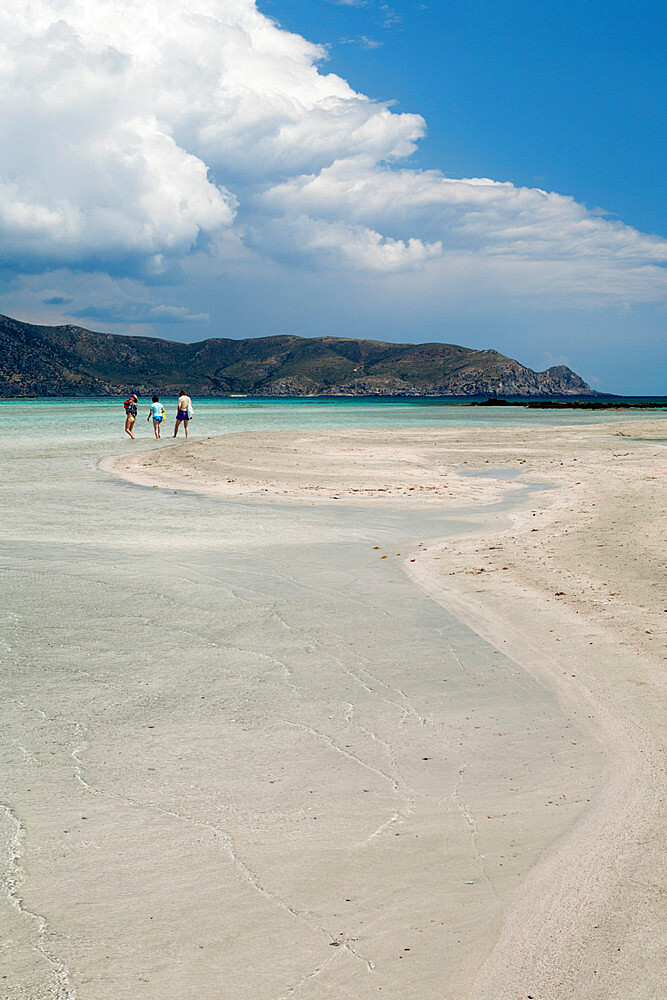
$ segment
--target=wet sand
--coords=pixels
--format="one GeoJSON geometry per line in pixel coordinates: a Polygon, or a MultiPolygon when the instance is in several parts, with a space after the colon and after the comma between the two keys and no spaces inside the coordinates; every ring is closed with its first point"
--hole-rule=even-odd
{"type": "MultiPolygon", "coordinates": [[[[530,995],[538,1000],[655,1000],[663,995],[664,915],[660,858],[664,856],[663,749],[664,704],[665,526],[665,422],[657,420],[558,428],[413,431],[291,433],[229,436],[115,460],[115,471],[137,483],[201,490],[231,498],[270,499],[299,504],[393,505],[399,508],[452,510],[466,504],[467,535],[417,547],[402,557],[403,569],[426,591],[555,696],[553,722],[560,710],[573,728],[572,738],[561,742],[562,752],[589,740],[586,762],[568,764],[563,801],[579,801],[564,823],[556,820],[559,797],[545,797],[539,814],[506,786],[495,804],[501,783],[491,764],[494,752],[487,743],[483,754],[466,760],[464,771],[479,769],[474,806],[461,807],[483,862],[493,857],[494,868],[483,875],[494,888],[502,918],[469,944],[444,996],[502,1000],[530,995]],[[515,884],[509,886],[500,872],[498,846],[514,812],[520,829],[530,818],[532,833],[520,842],[525,866],[515,884]],[[507,510],[475,515],[474,508],[509,496],[520,481],[541,481],[552,487],[507,510]],[[521,478],[511,483],[493,475],[496,469],[514,469],[521,478]],[[593,765],[596,746],[602,751],[603,771],[593,765]]],[[[528,767],[533,789],[540,785],[535,760],[542,734],[538,727],[524,742],[514,768],[528,767]]],[[[308,988],[312,997],[363,995],[327,990],[322,979],[308,988]]],[[[413,996],[404,979],[394,980],[396,997],[413,996]]],[[[424,905],[435,918],[443,901],[424,905]]],[[[520,712],[514,719],[514,738],[522,731],[520,712]]]]}
{"type": "MultiPolygon", "coordinates": [[[[9,571],[3,606],[0,849],[0,934],[4,1000],[180,1000],[185,996],[255,1000],[300,997],[454,997],[464,994],[501,927],[503,902],[552,842],[575,822],[600,779],[600,752],[543,685],[478,637],[407,578],[402,567],[417,525],[425,540],[461,530],[464,525],[432,509],[391,511],[362,507],[238,504],[108,480],[91,471],[90,481],[75,480],[78,507],[65,481],[31,532],[39,538],[4,541],[2,572],[9,571]]],[[[16,508],[16,531],[27,521],[16,508]]]]}

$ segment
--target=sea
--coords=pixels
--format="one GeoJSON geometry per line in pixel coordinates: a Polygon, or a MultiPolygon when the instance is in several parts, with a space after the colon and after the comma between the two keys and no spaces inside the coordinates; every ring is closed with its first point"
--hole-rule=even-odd
{"type": "MultiPolygon", "coordinates": [[[[600,752],[545,687],[420,590],[404,574],[401,562],[414,547],[468,530],[471,513],[243,503],[132,485],[99,470],[102,457],[155,446],[145,400],[140,402],[135,444],[123,434],[124,412],[121,400],[67,398],[3,401],[2,512],[0,519],[0,903],[4,996],[168,1000],[194,995],[259,1000],[296,995],[316,976],[315,996],[351,996],[363,1000],[401,986],[401,1000],[445,995],[457,976],[466,978],[499,929],[503,902],[537,858],[575,821],[601,774],[600,752]],[[397,960],[421,948],[429,959],[408,966],[397,960]],[[485,824],[494,817],[493,848],[484,849],[485,824]],[[536,820],[549,808],[549,825],[536,820]]],[[[345,427],[542,426],[650,418],[654,412],[575,412],[473,407],[437,400],[246,399],[195,399],[191,438],[242,431],[345,427]]],[[[524,501],[536,487],[525,485],[514,496],[524,501]]]]}
{"type": "MultiPolygon", "coordinates": [[[[314,428],[469,426],[535,426],[562,425],[660,417],[665,411],[667,396],[648,397],[614,397],[613,404],[656,406],[656,409],[582,411],[562,409],[536,411],[525,407],[473,406],[472,402],[483,402],[485,398],[465,400],[436,398],[380,398],[284,397],[204,398],[195,400],[197,413],[189,428],[194,436],[211,436],[227,432],[314,428]]],[[[67,397],[35,399],[3,399],[2,404],[6,440],[28,441],[33,433],[41,439],[56,440],[67,448],[70,442],[81,446],[86,441],[113,454],[117,447],[118,423],[124,424],[123,400],[106,397],[67,397]]],[[[152,429],[145,421],[150,400],[146,397],[141,403],[136,434],[152,439],[152,429]]],[[[177,399],[162,397],[168,413],[175,413],[177,399]]]]}

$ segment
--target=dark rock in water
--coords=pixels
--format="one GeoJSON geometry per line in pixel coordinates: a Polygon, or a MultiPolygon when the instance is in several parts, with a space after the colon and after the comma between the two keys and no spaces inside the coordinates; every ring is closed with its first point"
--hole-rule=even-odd
{"type": "MultiPolygon", "coordinates": [[[[493,350],[480,351],[445,343],[397,344],[358,339],[281,336],[240,340],[215,338],[188,344],[152,338],[104,334],[73,326],[37,326],[0,316],[0,394],[10,397],[64,395],[123,395],[132,390],[142,396],[154,393],[175,395],[184,384],[192,395],[459,397],[502,394],[513,396],[598,396],[576,373],[561,365],[538,373],[493,350]]],[[[491,400],[488,405],[504,405],[501,400],[491,400]]]]}
{"type": "Polygon", "coordinates": [[[478,406],[500,406],[523,405],[523,403],[519,404],[511,402],[503,398],[492,397],[484,401],[475,401],[469,405],[478,406]]]}
{"type": "Polygon", "coordinates": [[[650,402],[638,402],[634,403],[593,400],[572,399],[568,400],[561,399],[557,400],[509,400],[493,397],[483,401],[474,401],[466,405],[477,406],[518,406],[534,409],[580,409],[584,410],[649,409],[665,408],[666,404],[660,401],[650,402]]]}

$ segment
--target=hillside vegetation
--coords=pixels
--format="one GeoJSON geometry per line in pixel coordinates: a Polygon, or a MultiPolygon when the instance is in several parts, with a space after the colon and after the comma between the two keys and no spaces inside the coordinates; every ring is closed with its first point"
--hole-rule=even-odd
{"type": "Polygon", "coordinates": [[[29,395],[121,395],[132,390],[143,396],[154,392],[172,394],[183,386],[196,395],[252,394],[257,395],[326,395],[457,396],[495,394],[536,396],[565,395],[596,395],[587,384],[566,366],[557,366],[538,373],[493,350],[480,351],[449,344],[397,344],[348,338],[279,336],[241,340],[214,338],[187,344],[158,339],[101,333],[74,326],[37,326],[0,316],[0,394],[6,396],[29,395]]]}

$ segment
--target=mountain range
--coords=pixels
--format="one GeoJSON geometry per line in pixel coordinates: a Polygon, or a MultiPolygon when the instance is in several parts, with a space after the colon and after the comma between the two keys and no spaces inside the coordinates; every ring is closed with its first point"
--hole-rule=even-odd
{"type": "Polygon", "coordinates": [[[476,350],[445,343],[399,344],[368,340],[327,337],[307,338],[285,335],[241,340],[213,338],[195,343],[172,342],[162,339],[95,332],[73,325],[53,326],[32,325],[0,315],[0,394],[4,396],[123,395],[133,391],[142,396],[154,393],[172,395],[184,388],[193,395],[328,396],[478,396],[482,395],[545,396],[597,395],[580,376],[562,364],[538,373],[493,350],[476,350]]]}

